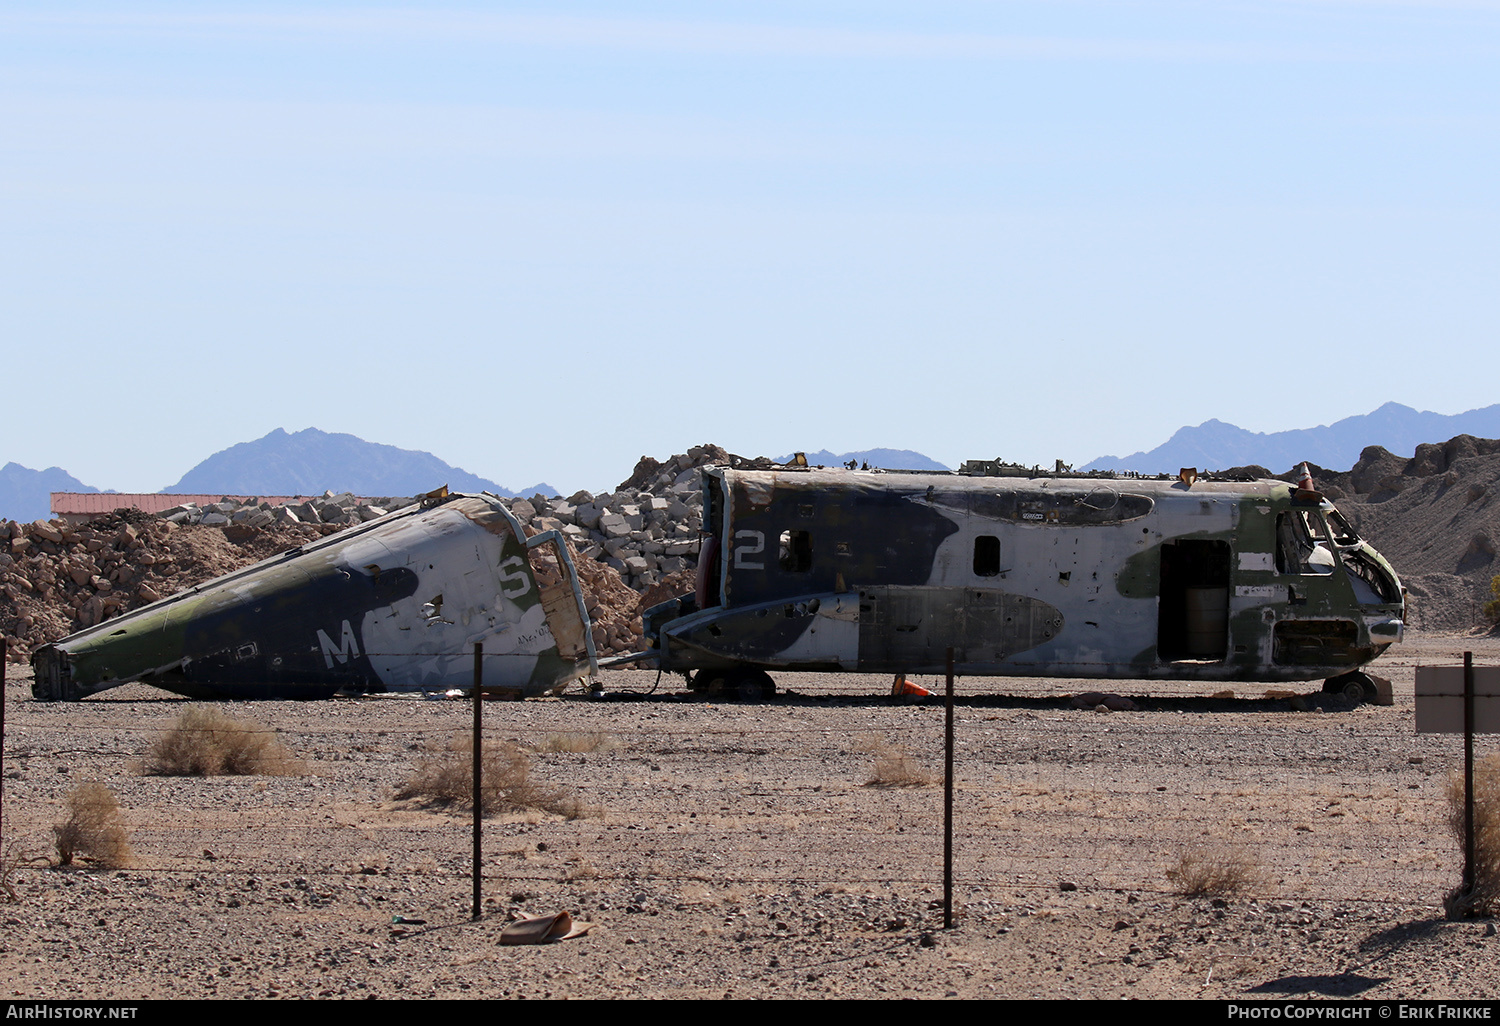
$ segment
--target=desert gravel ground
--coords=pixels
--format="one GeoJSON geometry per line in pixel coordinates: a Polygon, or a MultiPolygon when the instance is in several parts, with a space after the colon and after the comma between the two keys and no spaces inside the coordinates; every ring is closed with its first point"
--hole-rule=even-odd
{"type": "Polygon", "coordinates": [[[1414,636],[1371,668],[1395,681],[1396,705],[1352,707],[1305,684],[1299,704],[1240,686],[1234,698],[1211,698],[1213,685],[1104,683],[1143,707],[1130,713],[1070,708],[1067,698],[1101,683],[1034,679],[959,681],[955,773],[955,928],[942,930],[942,787],[928,781],[942,773],[943,708],[937,699],[891,701],[884,678],[783,674],[784,696],[767,703],[727,704],[686,697],[679,680],[639,671],[606,674],[607,697],[485,704],[486,736],[529,748],[532,779],[575,796],[577,819],[535,810],[503,814],[486,821],[482,918],[471,922],[468,818],[393,797],[425,748],[469,727],[468,704],[400,696],[301,703],[225,703],[225,710],[265,725],[307,766],[300,775],[198,778],[143,776],[140,760],[185,704],[150,688],[126,687],[78,704],[37,704],[14,667],[6,684],[3,833],[15,900],[0,905],[0,984],[9,998],[310,997],[563,997],[1494,998],[1500,994],[1500,944],[1491,921],[1445,921],[1440,899],[1459,880],[1459,850],[1445,826],[1447,778],[1461,760],[1460,738],[1414,734],[1413,666],[1458,661],[1467,647],[1481,663],[1500,663],[1500,642],[1486,637],[1414,636]],[[131,833],[132,858],[126,869],[56,868],[51,834],[70,789],[92,778],[114,789],[131,833]],[[497,945],[508,916],[563,910],[597,925],[586,937],[538,948],[497,945]],[[1195,859],[1224,867],[1238,887],[1221,897],[1181,897],[1178,872],[1195,859]]]}

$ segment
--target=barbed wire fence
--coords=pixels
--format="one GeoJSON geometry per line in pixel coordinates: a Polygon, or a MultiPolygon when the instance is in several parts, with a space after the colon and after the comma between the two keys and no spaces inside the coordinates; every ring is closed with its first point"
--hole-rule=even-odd
{"type": "MultiPolygon", "coordinates": [[[[1436,903],[1456,879],[1456,843],[1443,831],[1448,763],[1441,743],[1415,737],[1403,722],[1360,723],[1355,753],[1329,750],[1329,734],[1354,729],[1334,717],[1262,724],[1183,713],[1181,724],[1078,712],[1023,701],[963,704],[958,711],[954,780],[954,868],[960,905],[1070,888],[1168,893],[1181,888],[1170,875],[1193,856],[1242,867],[1244,895],[1267,899],[1436,903]]],[[[585,813],[571,818],[523,809],[488,820],[481,870],[486,892],[522,887],[658,887],[690,892],[833,890],[934,895],[942,886],[942,708],[929,702],[894,704],[872,698],[851,704],[882,710],[854,731],[814,721],[821,707],[791,702],[730,707],[697,701],[496,703],[484,726],[485,745],[508,742],[524,751],[537,780],[578,793],[585,813]],[[628,708],[638,727],[610,715],[628,708]],[[883,757],[907,774],[880,769],[883,757]]],[[[273,715],[275,737],[309,766],[306,774],[207,779],[143,776],[137,766],[180,709],[178,702],[50,704],[4,727],[4,841],[23,836],[39,855],[68,786],[94,775],[114,788],[131,827],[132,875],[296,881],[404,877],[465,891],[471,859],[468,819],[393,798],[417,760],[468,729],[467,706],[394,699],[279,705],[303,715],[273,715]],[[406,701],[398,728],[364,723],[361,709],[406,701]]]]}

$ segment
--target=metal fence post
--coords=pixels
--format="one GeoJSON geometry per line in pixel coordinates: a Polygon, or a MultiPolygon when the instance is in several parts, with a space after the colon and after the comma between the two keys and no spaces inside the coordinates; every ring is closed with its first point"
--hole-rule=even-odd
{"type": "Polygon", "coordinates": [[[944,929],[950,929],[953,924],[952,882],[953,842],[953,780],[954,750],[954,648],[948,647],[946,655],[946,722],[944,800],[944,929]]]}
{"type": "Polygon", "coordinates": [[[1463,874],[1463,893],[1466,898],[1474,893],[1475,881],[1474,791],[1473,782],[1474,689],[1473,653],[1467,650],[1464,654],[1464,754],[1465,762],[1464,775],[1465,797],[1464,827],[1465,839],[1465,858],[1463,874]]]}
{"type": "Polygon", "coordinates": [[[476,642],[474,649],[474,672],[472,723],[472,792],[471,796],[473,809],[472,830],[472,900],[471,919],[478,920],[481,914],[482,813],[482,664],[483,650],[482,643],[476,642]]]}
{"type": "Polygon", "coordinates": [[[3,853],[3,829],[4,753],[5,733],[4,728],[6,669],[6,665],[8,661],[8,641],[0,637],[0,853],[3,853]]]}

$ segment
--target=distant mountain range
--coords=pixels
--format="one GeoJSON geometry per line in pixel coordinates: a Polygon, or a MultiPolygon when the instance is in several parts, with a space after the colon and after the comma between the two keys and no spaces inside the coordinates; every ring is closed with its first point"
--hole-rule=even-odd
{"type": "MultiPolygon", "coordinates": [[[[834,454],[826,450],[804,453],[808,463],[814,466],[831,466],[846,465],[853,459],[860,465],[868,464],[871,468],[946,471],[952,469],[915,451],[879,448],[863,451],[834,454]]],[[[796,454],[789,454],[776,458],[777,463],[788,463],[796,454]]]]}
{"type": "Polygon", "coordinates": [[[9,461],[0,471],[0,517],[25,522],[50,517],[50,493],[56,491],[85,492],[99,492],[98,488],[84,484],[60,468],[52,467],[39,472],[9,461]]]}
{"type": "MultiPolygon", "coordinates": [[[[409,497],[447,484],[450,490],[466,492],[488,491],[503,496],[542,494],[553,495],[557,492],[544,482],[515,493],[492,481],[447,464],[431,454],[365,441],[349,434],[333,434],[310,428],[292,434],[278,428],[260,439],[235,445],[207,458],[162,491],[193,494],[276,495],[321,495],[325,490],[346,491],[369,497],[409,497]]],[[[10,462],[0,472],[0,518],[28,521],[49,518],[51,491],[99,492],[56,467],[37,472],[10,462]]]]}
{"type": "Polygon", "coordinates": [[[1352,416],[1326,426],[1269,433],[1256,433],[1216,420],[1178,430],[1166,443],[1152,450],[1121,457],[1103,456],[1078,469],[1085,471],[1110,470],[1149,473],[1175,473],[1186,466],[1206,470],[1258,465],[1282,474],[1305,460],[1329,469],[1351,469],[1365,447],[1378,444],[1395,454],[1410,457],[1419,443],[1444,441],[1460,433],[1486,438],[1500,437],[1500,404],[1453,415],[1442,415],[1388,402],[1369,414],[1352,416]]]}
{"type": "MultiPolygon", "coordinates": [[[[272,495],[319,494],[329,489],[369,496],[407,497],[446,484],[454,491],[487,491],[504,496],[557,493],[544,482],[516,492],[444,462],[433,455],[310,428],[292,434],[278,428],[258,440],[237,444],[204,460],[164,491],[200,494],[272,495]]],[[[1216,420],[1178,430],[1166,443],[1152,450],[1121,457],[1103,456],[1078,469],[1173,473],[1184,466],[1207,470],[1259,464],[1281,474],[1304,460],[1335,471],[1353,467],[1365,447],[1378,444],[1397,455],[1410,457],[1419,443],[1444,441],[1458,434],[1500,438],[1500,404],[1449,416],[1415,410],[1392,401],[1368,414],[1349,417],[1327,426],[1259,434],[1216,420]]],[[[0,517],[26,521],[50,516],[50,491],[97,492],[56,466],[40,472],[9,462],[0,471],[0,517]]],[[[886,469],[949,470],[942,464],[912,450],[874,449],[837,454],[824,450],[805,454],[812,465],[838,466],[852,461],[886,469]]],[[[793,458],[789,454],[776,458],[783,463],[793,458]]]]}
{"type": "Polygon", "coordinates": [[[504,496],[556,493],[548,484],[540,483],[517,494],[492,481],[451,466],[431,454],[366,441],[349,434],[333,434],[310,428],[291,434],[279,428],[257,440],[234,445],[201,462],[163,491],[188,493],[283,494],[319,494],[330,488],[366,496],[412,496],[446,484],[454,492],[487,491],[504,496]]]}

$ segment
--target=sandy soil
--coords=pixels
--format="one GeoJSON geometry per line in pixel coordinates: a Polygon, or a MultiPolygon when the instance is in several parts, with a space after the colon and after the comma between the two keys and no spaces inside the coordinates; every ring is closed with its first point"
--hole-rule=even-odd
{"type": "Polygon", "coordinates": [[[940,773],[944,714],[936,700],[892,702],[882,679],[788,674],[779,681],[790,694],[768,704],[728,705],[687,698],[672,677],[651,697],[654,673],[610,673],[607,697],[487,704],[487,735],[539,749],[570,743],[595,750],[532,754],[535,778],[574,791],[593,814],[572,820],[537,812],[502,815],[486,822],[482,919],[471,922],[467,819],[392,800],[425,745],[468,727],[468,705],[403,697],[307,703],[237,703],[226,707],[272,728],[309,769],[300,776],[192,779],[141,776],[138,761],[183,703],[145,688],[120,689],[79,704],[36,704],[13,666],[6,690],[3,832],[8,853],[37,858],[8,874],[18,900],[0,905],[0,979],[7,997],[876,997],[1495,997],[1500,994],[1500,942],[1490,921],[1446,922],[1440,898],[1459,878],[1459,854],[1444,824],[1447,778],[1462,756],[1459,738],[1414,734],[1413,665],[1457,661],[1466,647],[1482,662],[1500,662],[1495,639],[1415,637],[1373,668],[1395,680],[1396,705],[1352,707],[1307,685],[1309,710],[1253,694],[1211,700],[1212,687],[1116,682],[1144,708],[1123,714],[1070,709],[1064,696],[1099,685],[1062,680],[961,680],[955,774],[955,928],[942,930],[942,788],[869,785],[903,751],[921,772],[940,773]],[[132,833],[133,861],[125,870],[51,868],[51,833],[69,789],[96,777],[117,793],[132,833]],[[598,925],[587,937],[544,947],[499,947],[498,934],[509,915],[566,909],[598,925]],[[1172,873],[1195,855],[1221,861],[1244,882],[1223,899],[1180,897],[1172,873]]]}

